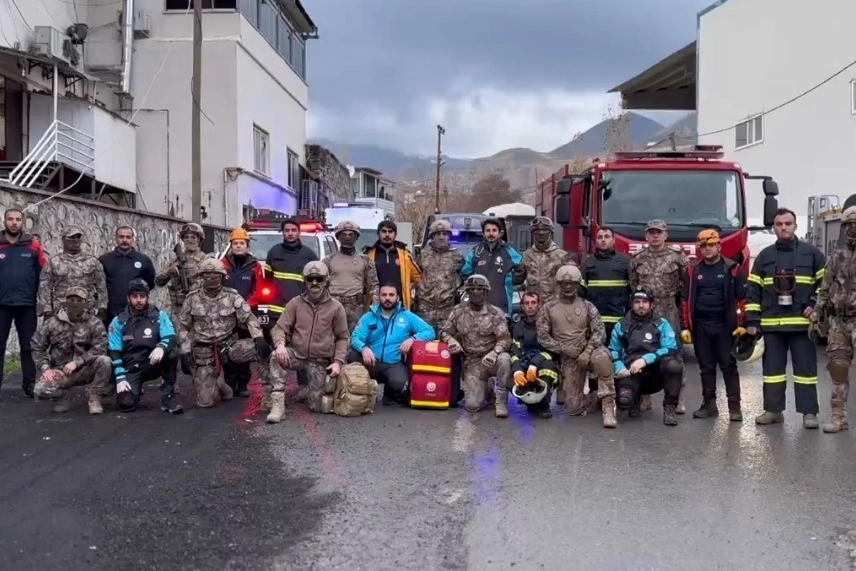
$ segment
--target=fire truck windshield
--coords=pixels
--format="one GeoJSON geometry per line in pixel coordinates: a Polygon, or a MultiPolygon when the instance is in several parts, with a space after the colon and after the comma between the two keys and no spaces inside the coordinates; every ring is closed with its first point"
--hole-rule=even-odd
{"type": "Polygon", "coordinates": [[[603,201],[601,221],[603,225],[644,225],[648,220],[661,219],[667,222],[671,232],[675,227],[687,230],[717,226],[722,232],[728,233],[743,227],[743,212],[740,180],[737,172],[722,170],[615,170],[603,172],[603,182],[608,184],[609,198],[603,201]]]}

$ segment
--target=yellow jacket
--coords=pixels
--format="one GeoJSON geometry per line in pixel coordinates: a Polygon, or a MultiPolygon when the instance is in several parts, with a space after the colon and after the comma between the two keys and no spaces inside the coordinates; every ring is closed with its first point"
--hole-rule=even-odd
{"type": "MultiPolygon", "coordinates": [[[[398,261],[400,268],[400,272],[402,288],[402,297],[401,301],[404,308],[410,311],[412,303],[412,291],[413,287],[421,278],[421,271],[411,255],[401,242],[396,242],[396,250],[398,254],[398,261]]],[[[376,255],[377,246],[372,246],[364,251],[374,263],[376,255]]]]}

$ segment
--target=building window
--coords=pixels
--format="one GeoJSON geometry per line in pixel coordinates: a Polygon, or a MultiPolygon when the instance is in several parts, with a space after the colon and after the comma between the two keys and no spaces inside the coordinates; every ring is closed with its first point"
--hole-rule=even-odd
{"type": "Polygon", "coordinates": [[[851,114],[856,115],[856,79],[852,79],[850,83],[851,108],[851,114]]]}
{"type": "Polygon", "coordinates": [[[735,149],[739,149],[756,144],[762,143],[764,139],[763,126],[763,115],[759,115],[740,122],[735,127],[735,149]]]}
{"type": "Polygon", "coordinates": [[[291,150],[287,148],[288,187],[289,185],[295,192],[299,191],[300,171],[299,156],[291,150]]]}
{"type": "MultiPolygon", "coordinates": [[[[276,3],[265,0],[239,0],[237,4],[237,9],[268,41],[273,49],[288,63],[299,77],[305,81],[306,77],[305,43],[302,37],[294,28],[287,17],[277,8],[276,3]]],[[[204,0],[208,2],[230,2],[235,5],[237,0],[204,0]]],[[[189,0],[167,0],[167,2],[181,3],[186,4],[189,0]]]]}
{"type": "Polygon", "coordinates": [[[268,176],[270,175],[269,168],[269,161],[270,157],[269,146],[269,134],[259,127],[254,125],[253,129],[254,151],[254,168],[255,172],[268,176]]]}
{"type": "MultiPolygon", "coordinates": [[[[202,0],[202,10],[237,10],[237,0],[202,0]]],[[[187,11],[193,9],[193,0],[166,0],[166,10],[171,11],[187,11]]]]}

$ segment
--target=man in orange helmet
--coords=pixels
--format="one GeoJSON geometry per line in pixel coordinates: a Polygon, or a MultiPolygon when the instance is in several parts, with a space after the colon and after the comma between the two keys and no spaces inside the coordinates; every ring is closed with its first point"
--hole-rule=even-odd
{"type": "MultiPolygon", "coordinates": [[[[223,287],[235,289],[253,309],[259,304],[254,298],[258,297],[257,291],[263,286],[262,266],[249,250],[250,236],[244,228],[237,228],[231,232],[229,251],[221,261],[226,271],[223,287]]],[[[241,364],[230,363],[224,365],[224,379],[236,395],[243,397],[249,397],[248,386],[251,377],[251,368],[249,363],[241,364]]],[[[249,332],[239,328],[238,333],[240,339],[250,338],[249,332]]]]}

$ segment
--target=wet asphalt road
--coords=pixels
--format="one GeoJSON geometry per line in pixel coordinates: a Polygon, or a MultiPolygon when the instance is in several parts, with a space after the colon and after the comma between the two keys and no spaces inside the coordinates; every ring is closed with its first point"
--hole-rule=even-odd
{"type": "MultiPolygon", "coordinates": [[[[150,569],[187,570],[495,570],[584,569],[590,571],[853,570],[856,550],[856,460],[853,435],[802,430],[798,414],[788,413],[785,425],[757,428],[751,420],[760,409],[759,364],[744,371],[744,424],[684,417],[679,428],[662,426],[659,395],[654,398],[655,410],[632,421],[622,414],[618,430],[602,430],[599,416],[532,420],[516,404],[504,422],[485,413],[475,418],[461,411],[416,411],[378,405],[375,415],[356,419],[314,415],[292,407],[281,426],[264,426],[253,399],[239,399],[210,411],[190,409],[176,418],[158,411],[156,390],[145,396],[150,409],[123,416],[111,408],[101,417],[88,417],[82,395],[70,414],[52,415],[48,404],[22,400],[17,378],[7,379],[0,412],[0,569],[14,571],[150,569]]],[[[700,397],[695,364],[688,364],[689,403],[695,409],[700,397]]],[[[821,409],[828,410],[829,390],[821,388],[821,409]]]]}

